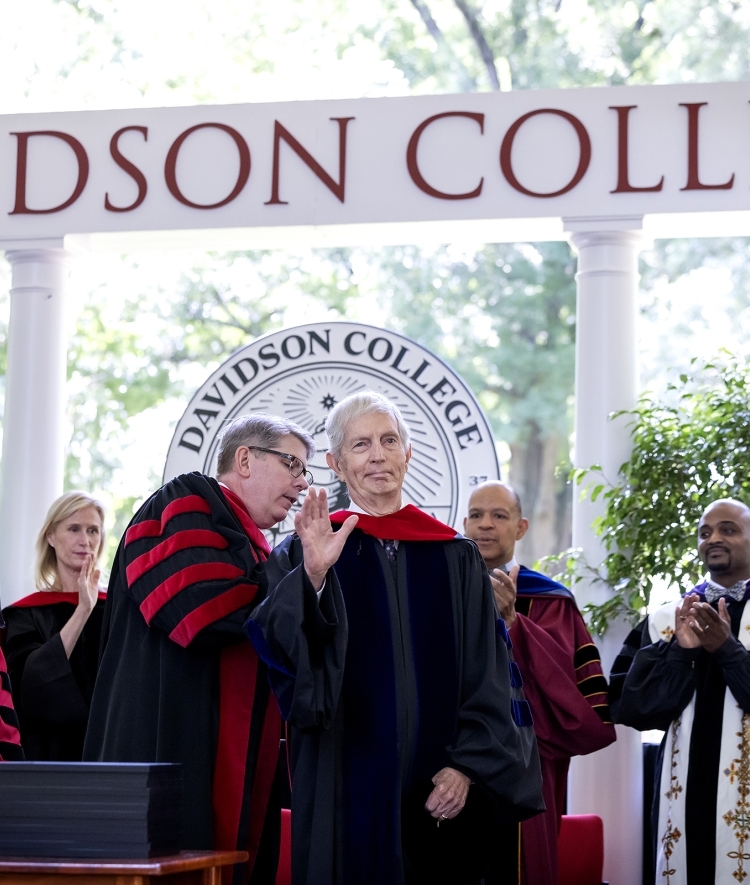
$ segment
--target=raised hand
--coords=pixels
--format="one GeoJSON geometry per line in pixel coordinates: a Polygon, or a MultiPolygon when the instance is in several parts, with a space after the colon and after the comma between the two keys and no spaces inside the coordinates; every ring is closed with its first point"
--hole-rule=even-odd
{"type": "Polygon", "coordinates": [[[675,625],[675,637],[677,644],[684,648],[698,648],[701,644],[700,639],[690,625],[692,618],[691,610],[694,604],[698,601],[699,597],[695,594],[691,593],[684,597],[682,603],[676,610],[675,625]]]}
{"type": "Polygon", "coordinates": [[[701,646],[710,653],[714,652],[732,635],[731,628],[731,620],[728,613],[725,598],[719,598],[718,612],[708,603],[695,602],[692,606],[688,623],[701,646]]]}
{"type": "Polygon", "coordinates": [[[516,618],[515,603],[517,591],[516,584],[520,567],[516,564],[508,574],[497,568],[492,570],[489,574],[498,610],[506,625],[507,630],[511,628],[516,618]]]}
{"type": "Polygon", "coordinates": [[[295,530],[302,544],[305,571],[313,587],[317,591],[322,586],[328,571],[339,558],[345,542],[358,522],[358,517],[354,515],[348,518],[335,533],[331,526],[326,492],[322,488],[319,492],[311,486],[305,498],[301,509],[295,516],[295,530]]]}
{"type": "Polygon", "coordinates": [[[440,770],[432,779],[434,787],[425,804],[425,808],[437,821],[450,819],[458,815],[464,806],[468,795],[470,780],[466,775],[454,769],[447,767],[440,770]]]}
{"type": "Polygon", "coordinates": [[[100,574],[100,570],[95,567],[95,556],[92,554],[87,554],[78,577],[77,587],[79,595],[79,600],[78,605],[90,613],[93,609],[98,599],[98,585],[100,574]]]}
{"type": "Polygon", "coordinates": [[[77,587],[79,599],[74,613],[60,631],[61,640],[65,651],[66,657],[70,658],[73,650],[98,600],[98,583],[100,575],[100,570],[95,568],[95,555],[87,554],[77,580],[77,587]]]}

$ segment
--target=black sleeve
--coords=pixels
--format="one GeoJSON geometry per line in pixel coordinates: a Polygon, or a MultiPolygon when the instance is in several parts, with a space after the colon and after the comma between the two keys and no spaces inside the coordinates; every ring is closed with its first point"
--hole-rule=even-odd
{"type": "Polygon", "coordinates": [[[233,515],[217,484],[204,477],[189,475],[171,481],[149,499],[128,528],[121,543],[109,588],[121,584],[139,608],[147,624],[161,630],[183,648],[196,641],[200,645],[227,645],[242,639],[244,622],[263,594],[264,581],[258,556],[233,515]]]}
{"type": "Polygon", "coordinates": [[[750,654],[733,635],[714,653],[714,659],[720,664],[724,678],[732,694],[745,713],[750,713],[750,654]]]}
{"type": "Polygon", "coordinates": [[[687,649],[678,646],[677,641],[650,643],[647,618],[631,632],[614,664],[610,679],[610,700],[614,721],[641,730],[657,729],[666,730],[687,706],[696,688],[695,662],[701,652],[701,648],[687,649]]]}
{"type": "Polygon", "coordinates": [[[640,648],[650,642],[648,631],[648,619],[645,619],[632,630],[631,630],[613,664],[610,674],[608,695],[611,716],[614,722],[620,722],[618,718],[621,698],[626,677],[640,648]]]}
{"type": "Polygon", "coordinates": [[[518,681],[511,682],[510,642],[503,622],[497,618],[493,594],[486,569],[475,546],[467,542],[457,541],[449,545],[460,551],[458,556],[447,556],[452,579],[461,587],[462,610],[459,617],[462,679],[462,695],[459,711],[457,736],[448,753],[452,766],[466,774],[487,791],[507,819],[522,820],[543,810],[541,771],[532,721],[518,681]]]}
{"type": "Polygon", "coordinates": [[[15,691],[14,698],[21,717],[37,723],[57,726],[61,725],[86,724],[89,706],[77,683],[61,639],[59,629],[42,630],[38,622],[40,617],[51,622],[52,611],[9,607],[5,612],[8,629],[5,645],[10,678],[15,691]]]}
{"type": "MultiPolygon", "coordinates": [[[[25,757],[20,742],[20,735],[18,718],[14,707],[9,676],[7,672],[7,667],[2,648],[0,648],[0,761],[23,761],[25,757]]],[[[0,616],[0,629],[4,626],[0,616]]]]}
{"type": "Polygon", "coordinates": [[[282,714],[294,727],[303,730],[327,729],[334,719],[342,684],[348,631],[343,597],[334,571],[330,570],[319,600],[303,569],[301,543],[293,536],[285,539],[272,553],[266,564],[268,595],[253,612],[246,626],[247,634],[259,655],[269,665],[271,685],[277,697],[282,714]]]}

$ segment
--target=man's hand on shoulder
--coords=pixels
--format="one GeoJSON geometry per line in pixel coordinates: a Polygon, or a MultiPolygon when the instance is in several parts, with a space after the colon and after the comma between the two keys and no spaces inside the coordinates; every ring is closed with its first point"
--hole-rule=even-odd
{"type": "Polygon", "coordinates": [[[354,515],[347,518],[338,531],[334,532],[331,525],[326,492],[323,488],[319,492],[310,486],[301,509],[295,516],[295,530],[302,544],[305,571],[316,593],[322,587],[327,573],[338,559],[348,537],[358,522],[358,517],[354,515]]]}
{"type": "Polygon", "coordinates": [[[520,567],[516,564],[508,574],[497,568],[489,572],[490,579],[498,610],[505,623],[507,629],[511,628],[516,618],[515,603],[517,592],[516,584],[520,567]]]}

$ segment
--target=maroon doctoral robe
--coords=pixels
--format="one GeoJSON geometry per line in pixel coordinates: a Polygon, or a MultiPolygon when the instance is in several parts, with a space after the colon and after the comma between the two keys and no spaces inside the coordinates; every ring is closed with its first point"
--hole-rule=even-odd
{"type": "Polygon", "coordinates": [[[525,695],[531,707],[542,767],[544,799],[547,811],[521,824],[521,864],[525,885],[556,885],[558,878],[557,843],[561,817],[565,806],[568,770],[571,756],[589,754],[614,742],[615,732],[609,712],[606,681],[603,675],[599,655],[570,591],[545,576],[522,567],[518,577],[516,606],[517,616],[510,633],[514,656],[523,677],[525,695]]]}

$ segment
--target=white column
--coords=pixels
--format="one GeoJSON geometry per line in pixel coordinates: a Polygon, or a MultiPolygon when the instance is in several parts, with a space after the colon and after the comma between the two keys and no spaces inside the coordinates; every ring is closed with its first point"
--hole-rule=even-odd
{"type": "MultiPolygon", "coordinates": [[[[638,299],[638,253],[642,244],[638,230],[577,230],[580,224],[568,223],[574,231],[571,240],[578,253],[575,396],[575,428],[574,461],[576,468],[600,464],[607,480],[615,482],[620,465],[627,459],[631,445],[626,417],[610,421],[609,414],[634,407],[638,392],[637,327],[638,299]]],[[[614,885],[640,885],[642,849],[642,757],[640,733],[618,725],[616,743],[602,751],[572,760],[569,784],[569,813],[595,813],[603,818],[605,839],[604,879],[614,885]]],[[[603,510],[602,502],[579,501],[580,488],[573,491],[573,546],[583,548],[588,563],[600,565],[606,553],[592,529],[592,522],[603,510]]],[[[622,624],[613,626],[603,638],[597,638],[606,677],[629,627],[622,624]]],[[[579,605],[603,601],[611,594],[606,584],[580,584],[575,588],[579,605]]]]}
{"type": "Polygon", "coordinates": [[[0,598],[4,606],[34,591],[33,578],[34,543],[50,504],[63,490],[66,363],[65,292],[69,255],[63,249],[39,248],[6,251],[6,256],[12,267],[11,299],[0,481],[0,598]]]}

